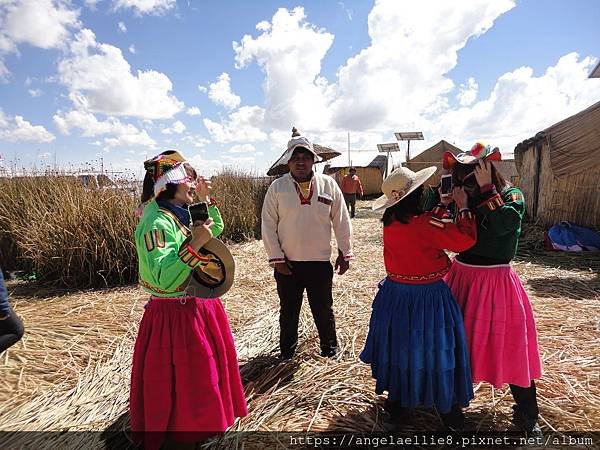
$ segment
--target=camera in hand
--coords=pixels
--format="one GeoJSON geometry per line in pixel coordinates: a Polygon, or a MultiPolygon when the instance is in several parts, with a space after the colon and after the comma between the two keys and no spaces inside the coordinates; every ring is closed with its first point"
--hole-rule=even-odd
{"type": "Polygon", "coordinates": [[[208,208],[207,204],[203,202],[199,202],[191,205],[188,207],[192,221],[192,224],[195,224],[197,221],[204,222],[209,218],[208,208]]]}
{"type": "Polygon", "coordinates": [[[451,173],[446,175],[442,175],[441,178],[441,195],[446,196],[450,195],[452,191],[452,177],[451,173]]]}

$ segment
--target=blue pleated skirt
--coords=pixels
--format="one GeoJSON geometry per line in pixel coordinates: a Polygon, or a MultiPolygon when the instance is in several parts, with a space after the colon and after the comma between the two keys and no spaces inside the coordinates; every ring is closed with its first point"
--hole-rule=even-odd
{"type": "Polygon", "coordinates": [[[399,401],[402,407],[413,408],[417,406],[436,407],[440,413],[448,413],[454,403],[465,407],[473,397],[472,382],[462,317],[457,304],[449,288],[442,280],[427,284],[404,284],[386,278],[381,284],[373,303],[368,335],[360,360],[371,365],[372,375],[376,380],[376,393],[381,394],[387,390],[389,401],[399,401]]]}

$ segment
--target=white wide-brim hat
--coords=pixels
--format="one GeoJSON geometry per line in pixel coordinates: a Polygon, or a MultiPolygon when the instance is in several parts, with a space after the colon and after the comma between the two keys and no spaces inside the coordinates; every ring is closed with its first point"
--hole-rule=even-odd
{"type": "Polygon", "coordinates": [[[302,147],[312,153],[315,163],[321,161],[321,159],[314,149],[312,142],[304,136],[295,136],[287,143],[287,149],[282,156],[277,162],[279,164],[287,164],[291,158],[294,152],[298,147],[302,147]]]}
{"type": "Polygon", "coordinates": [[[438,167],[432,166],[415,172],[405,167],[401,167],[393,171],[383,182],[381,187],[383,195],[376,199],[372,207],[373,211],[384,210],[396,204],[428,180],[436,171],[438,167]]]}

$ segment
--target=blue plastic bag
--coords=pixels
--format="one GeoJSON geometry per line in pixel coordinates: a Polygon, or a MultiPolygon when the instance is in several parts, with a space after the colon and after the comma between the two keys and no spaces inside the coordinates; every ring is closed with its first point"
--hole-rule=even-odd
{"type": "Polygon", "coordinates": [[[600,251],[600,234],[594,230],[587,228],[565,221],[551,227],[548,232],[548,236],[554,248],[558,250],[576,252],[587,250],[588,251],[600,251]]]}

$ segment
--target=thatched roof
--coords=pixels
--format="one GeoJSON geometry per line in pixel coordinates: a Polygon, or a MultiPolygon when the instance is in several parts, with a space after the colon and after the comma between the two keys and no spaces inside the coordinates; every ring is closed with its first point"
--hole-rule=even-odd
{"type": "Polygon", "coordinates": [[[387,160],[386,158],[386,154],[371,150],[365,151],[351,151],[351,167],[348,163],[348,156],[345,154],[331,160],[328,165],[331,168],[335,168],[360,167],[364,168],[371,167],[375,167],[381,169],[385,169],[387,160]]]}
{"type": "Polygon", "coordinates": [[[592,71],[589,75],[589,78],[600,78],[600,62],[599,62],[592,71]]]}
{"type": "Polygon", "coordinates": [[[550,160],[552,171],[556,177],[563,177],[577,174],[600,165],[600,160],[597,156],[600,152],[600,101],[586,109],[538,133],[533,137],[518,144],[515,148],[515,155],[530,148],[539,142],[547,141],[550,148],[550,160]]]}
{"type": "Polygon", "coordinates": [[[456,155],[464,151],[444,140],[440,140],[439,142],[425,150],[420,153],[408,161],[410,163],[423,163],[431,165],[432,164],[441,164],[444,152],[449,151],[456,155]]]}

